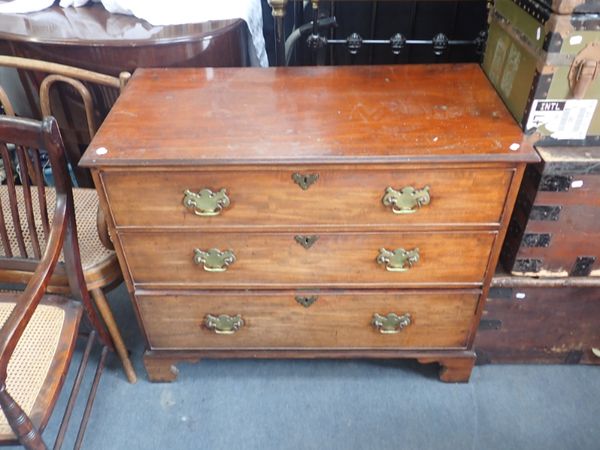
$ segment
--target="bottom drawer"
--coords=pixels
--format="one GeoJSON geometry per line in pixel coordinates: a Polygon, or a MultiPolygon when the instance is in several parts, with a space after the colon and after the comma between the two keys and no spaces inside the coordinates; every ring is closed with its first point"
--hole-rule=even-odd
{"type": "Polygon", "coordinates": [[[465,348],[468,333],[473,321],[479,292],[474,290],[450,291],[329,291],[207,292],[184,292],[171,295],[160,295],[147,291],[136,293],[136,299],[145,331],[152,349],[262,349],[387,348],[465,348]],[[206,320],[209,315],[217,318],[222,315],[240,316],[241,320],[206,320]],[[379,314],[379,328],[374,323],[374,314],[379,314]],[[387,315],[394,312],[399,319],[387,315]]]}

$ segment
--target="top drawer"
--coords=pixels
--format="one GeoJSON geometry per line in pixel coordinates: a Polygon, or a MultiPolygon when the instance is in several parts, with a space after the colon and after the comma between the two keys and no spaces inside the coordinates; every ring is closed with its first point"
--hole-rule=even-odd
{"type": "Polygon", "coordinates": [[[371,226],[395,228],[405,226],[499,224],[506,195],[514,170],[502,168],[388,169],[353,169],[312,167],[295,169],[278,167],[258,170],[209,170],[183,171],[174,169],[130,171],[115,169],[100,173],[117,227],[145,227],[234,228],[307,226],[371,226]],[[184,199],[186,190],[188,201],[186,208],[184,199]],[[410,187],[421,191],[412,194],[410,187]]]}

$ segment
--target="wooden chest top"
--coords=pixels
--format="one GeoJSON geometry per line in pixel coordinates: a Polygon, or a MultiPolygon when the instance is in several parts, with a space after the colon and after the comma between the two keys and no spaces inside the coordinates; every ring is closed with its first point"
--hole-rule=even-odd
{"type": "Polygon", "coordinates": [[[86,167],[119,166],[252,164],[474,162],[537,161],[537,156],[477,65],[460,64],[456,65],[437,65],[269,68],[138,69],[93,140],[80,163],[86,167]],[[108,152],[96,152],[103,146],[108,152]]]}

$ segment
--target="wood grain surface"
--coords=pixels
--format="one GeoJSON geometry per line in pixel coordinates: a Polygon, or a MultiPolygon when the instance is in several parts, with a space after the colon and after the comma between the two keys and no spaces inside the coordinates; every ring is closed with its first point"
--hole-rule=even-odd
{"type": "Polygon", "coordinates": [[[213,69],[141,69],[137,71],[91,143],[81,162],[84,167],[116,165],[183,165],[269,163],[279,164],[329,162],[510,161],[539,161],[537,155],[492,88],[477,64],[434,65],[213,69]],[[108,150],[104,155],[95,153],[100,146],[108,150]]]}
{"type": "Polygon", "coordinates": [[[305,285],[314,286],[396,286],[448,284],[481,285],[496,232],[485,232],[393,233],[385,232],[346,233],[321,233],[311,248],[306,249],[295,241],[293,233],[238,233],[196,232],[168,233],[167,232],[122,232],[120,236],[134,284],[179,287],[268,287],[305,285]],[[407,272],[389,272],[375,261],[382,247],[391,251],[401,248],[408,250],[420,248],[420,260],[407,272]],[[224,251],[231,248],[237,259],[226,272],[218,273],[207,272],[193,262],[195,247],[205,251],[214,248],[224,251]]]}
{"type": "Polygon", "coordinates": [[[548,282],[549,287],[544,287],[548,280],[538,279],[540,287],[519,286],[519,279],[525,277],[510,277],[514,280],[512,288],[492,289],[486,303],[481,325],[474,344],[480,363],[575,363],[600,364],[600,357],[593,354],[592,348],[600,349],[600,280],[596,286],[582,287],[567,286],[559,287],[548,282]]]}
{"type": "Polygon", "coordinates": [[[92,168],[105,210],[110,213],[109,225],[146,339],[145,363],[151,380],[172,381],[176,376],[176,363],[206,357],[410,357],[441,364],[443,381],[468,381],[474,359],[472,342],[498,254],[526,162],[540,161],[532,146],[536,136],[524,137],[477,65],[406,66],[318,67],[255,69],[138,70],[83,157],[82,164],[92,168]],[[429,187],[432,201],[412,214],[395,215],[381,201],[386,188],[429,187]],[[183,205],[184,190],[196,191],[226,189],[230,204],[216,217],[199,217],[183,205]],[[381,249],[419,249],[420,259],[407,272],[392,272],[376,262],[381,249]],[[208,272],[193,261],[194,249],[204,250],[231,250],[236,258],[225,272],[208,272]],[[217,335],[201,325],[206,314],[241,314],[246,324],[235,335],[217,335]],[[410,313],[414,322],[399,334],[382,335],[371,326],[373,314],[410,313]],[[291,178],[294,173],[319,175],[310,188],[303,190],[291,178]],[[318,300],[307,308],[296,302],[295,295],[316,295],[318,300]],[[315,236],[313,245],[306,249],[294,238],[315,236]]]}
{"type": "Polygon", "coordinates": [[[261,292],[257,293],[223,292],[182,293],[169,295],[135,295],[152,349],[237,348],[354,348],[420,348],[463,347],[473,317],[478,296],[477,291],[456,291],[430,292],[400,291],[346,292],[314,291],[261,292]],[[234,335],[218,335],[202,325],[206,314],[240,314],[245,323],[234,335]],[[411,324],[397,334],[381,334],[370,324],[374,313],[385,315],[391,312],[411,315],[411,324]],[[294,295],[315,295],[319,298],[308,308],[296,303],[294,295]]]}
{"type": "Polygon", "coordinates": [[[600,229],[598,225],[600,214],[600,147],[571,148],[567,147],[548,147],[540,149],[540,153],[544,158],[544,162],[527,169],[503,250],[502,261],[507,270],[516,275],[524,275],[544,277],[566,277],[572,275],[584,276],[576,270],[578,257],[596,258],[587,271],[588,276],[600,276],[600,229]],[[522,260],[538,260],[537,272],[525,270],[522,260]],[[552,219],[539,213],[545,209],[554,211],[552,219]],[[545,243],[538,241],[543,234],[545,243]]]}
{"type": "Polygon", "coordinates": [[[375,226],[380,229],[387,227],[468,226],[477,225],[498,226],[501,216],[507,191],[514,171],[510,169],[457,167],[440,169],[426,168],[411,170],[399,166],[395,168],[363,169],[354,168],[336,169],[327,166],[291,168],[268,167],[264,169],[174,171],[166,168],[152,171],[111,170],[101,172],[102,181],[105,186],[117,227],[174,227],[218,229],[224,228],[281,227],[285,229],[296,226],[315,225],[326,227],[348,226],[353,227],[375,226]],[[201,217],[183,206],[184,190],[196,192],[206,188],[216,192],[225,187],[231,203],[217,217],[201,217]],[[431,202],[411,214],[395,214],[381,202],[388,186],[398,190],[408,186],[418,189],[429,186],[431,202]],[[319,178],[305,191],[292,180],[293,173],[318,174],[319,178]]]}

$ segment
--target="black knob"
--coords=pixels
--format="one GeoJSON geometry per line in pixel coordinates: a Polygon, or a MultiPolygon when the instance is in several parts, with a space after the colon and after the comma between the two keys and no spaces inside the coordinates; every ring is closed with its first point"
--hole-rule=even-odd
{"type": "Polygon", "coordinates": [[[406,45],[406,39],[402,34],[398,33],[397,33],[390,38],[390,42],[393,54],[395,55],[399,55],[401,51],[406,45]]]}
{"type": "Polygon", "coordinates": [[[433,51],[436,56],[441,56],[447,48],[448,46],[448,39],[446,35],[442,33],[437,33],[432,40],[433,47],[433,51]]]}
{"type": "Polygon", "coordinates": [[[353,33],[347,37],[346,42],[347,47],[350,54],[355,55],[357,54],[359,50],[362,46],[363,40],[361,36],[357,33],[353,33]]]}

